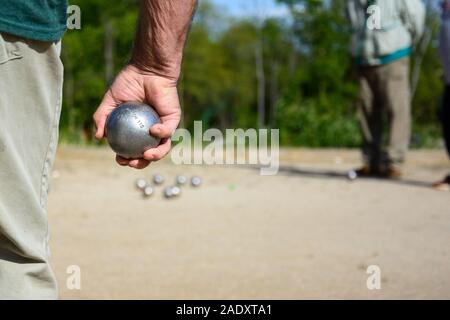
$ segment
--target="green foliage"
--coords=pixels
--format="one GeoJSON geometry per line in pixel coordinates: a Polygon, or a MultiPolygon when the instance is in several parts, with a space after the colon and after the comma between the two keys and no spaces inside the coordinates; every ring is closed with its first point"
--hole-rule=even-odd
{"type": "MultiPolygon", "coordinates": [[[[256,60],[258,45],[262,44],[265,98],[265,111],[264,126],[280,128],[281,144],[317,147],[354,147],[359,145],[360,137],[354,104],[358,88],[355,80],[352,61],[348,54],[349,26],[342,14],[345,1],[339,0],[324,1],[318,0],[279,0],[290,6],[291,19],[269,19],[262,22],[251,18],[231,19],[218,10],[211,2],[204,0],[200,3],[186,46],[179,89],[183,107],[183,127],[192,128],[193,120],[204,120],[203,128],[216,127],[221,129],[237,127],[248,128],[257,126],[257,83],[256,60]]],[[[61,135],[63,140],[75,143],[91,142],[93,126],[92,115],[101,100],[111,78],[111,70],[115,75],[129,59],[136,26],[139,0],[123,0],[112,3],[105,0],[72,0],[71,4],[80,5],[82,14],[82,29],[67,32],[64,38],[62,56],[65,66],[65,81],[63,111],[61,121],[61,135]]],[[[435,117],[439,104],[442,85],[440,77],[441,68],[434,45],[427,50],[414,103],[414,128],[416,145],[433,145],[438,133],[435,117]]],[[[438,17],[431,17],[433,23],[437,22],[438,17]]],[[[435,41],[437,33],[435,29],[433,36],[435,41]]]]}
{"type": "Polygon", "coordinates": [[[291,6],[291,11],[294,18],[293,26],[294,36],[301,54],[300,63],[297,68],[296,77],[292,80],[288,94],[281,100],[278,125],[283,129],[281,135],[284,143],[289,144],[316,147],[356,147],[360,142],[360,136],[354,111],[352,107],[357,91],[357,85],[351,74],[352,62],[348,54],[348,47],[349,35],[347,23],[339,13],[343,12],[342,1],[327,3],[320,1],[284,1],[292,5],[296,3],[303,5],[298,7],[291,6]]]}
{"type": "Polygon", "coordinates": [[[61,139],[73,143],[92,142],[93,130],[92,114],[101,101],[108,86],[106,75],[105,50],[106,32],[105,23],[110,23],[112,27],[113,51],[113,59],[114,72],[118,72],[125,63],[129,57],[137,19],[138,0],[117,1],[112,6],[108,1],[100,0],[72,0],[71,4],[80,6],[82,15],[82,30],[67,30],[63,40],[62,57],[65,68],[65,77],[63,107],[61,119],[61,139]]]}
{"type": "Polygon", "coordinates": [[[334,105],[327,102],[320,104],[314,100],[304,100],[300,108],[296,103],[281,105],[280,112],[282,118],[281,122],[284,129],[280,131],[281,139],[286,145],[296,145],[312,147],[356,147],[360,144],[359,129],[357,123],[355,113],[350,113],[340,112],[334,105]]]}

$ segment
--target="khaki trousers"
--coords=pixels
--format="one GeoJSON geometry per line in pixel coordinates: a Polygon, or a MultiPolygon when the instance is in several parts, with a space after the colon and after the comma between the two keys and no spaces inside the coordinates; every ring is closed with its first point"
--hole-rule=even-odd
{"type": "Polygon", "coordinates": [[[388,166],[399,167],[404,161],[409,147],[411,128],[411,97],[409,79],[409,58],[404,58],[385,65],[373,67],[360,67],[359,72],[360,97],[359,110],[360,120],[363,137],[363,157],[365,164],[370,165],[375,168],[382,166],[388,166]],[[387,122],[389,135],[385,140],[383,135],[386,121],[387,122]],[[385,141],[388,148],[383,147],[385,141]]]}
{"type": "Polygon", "coordinates": [[[48,226],[46,207],[49,177],[57,145],[59,120],[61,108],[63,73],[63,68],[60,58],[60,43],[54,43],[31,41],[0,33],[0,299],[57,299],[57,288],[54,275],[49,265],[48,226]]]}

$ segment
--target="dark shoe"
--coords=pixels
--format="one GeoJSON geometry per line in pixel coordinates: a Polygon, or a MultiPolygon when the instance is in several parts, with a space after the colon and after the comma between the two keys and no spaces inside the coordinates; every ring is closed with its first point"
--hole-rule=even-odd
{"type": "Polygon", "coordinates": [[[379,170],[375,169],[372,167],[368,165],[364,165],[364,166],[358,169],[352,171],[356,174],[356,177],[374,177],[378,176],[379,172],[379,170]]]}
{"type": "Polygon", "coordinates": [[[450,175],[444,178],[444,179],[433,184],[433,188],[439,191],[450,191],[450,175]]]}
{"type": "Polygon", "coordinates": [[[400,179],[402,176],[402,171],[396,168],[392,167],[388,167],[384,170],[383,170],[379,173],[379,177],[387,179],[400,179]]]}

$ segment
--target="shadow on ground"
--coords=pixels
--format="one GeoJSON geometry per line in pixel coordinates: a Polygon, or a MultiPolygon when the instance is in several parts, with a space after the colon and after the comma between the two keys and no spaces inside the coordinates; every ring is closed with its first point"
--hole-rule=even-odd
{"type": "MultiPolygon", "coordinates": [[[[279,173],[287,175],[295,176],[296,175],[309,178],[330,179],[328,178],[342,179],[347,181],[354,182],[360,179],[376,181],[382,183],[391,183],[401,185],[411,186],[424,188],[428,188],[433,187],[431,183],[423,181],[411,179],[391,179],[371,177],[360,177],[353,180],[349,178],[349,171],[343,171],[323,169],[318,169],[302,168],[294,166],[279,166],[279,173]]],[[[260,170],[260,166],[252,166],[251,168],[255,170],[260,170]]]]}

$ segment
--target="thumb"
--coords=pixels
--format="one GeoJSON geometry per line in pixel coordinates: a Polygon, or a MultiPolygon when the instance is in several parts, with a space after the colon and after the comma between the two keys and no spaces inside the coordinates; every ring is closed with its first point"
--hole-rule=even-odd
{"type": "Polygon", "coordinates": [[[172,109],[170,114],[161,117],[161,123],[156,124],[150,128],[150,134],[154,136],[158,137],[162,139],[166,138],[170,138],[175,132],[180,122],[181,118],[181,110],[178,106],[172,109]]]}
{"type": "Polygon", "coordinates": [[[174,120],[156,124],[150,128],[150,134],[154,136],[162,139],[166,138],[170,138],[174,133],[178,125],[178,121],[174,120]]]}

